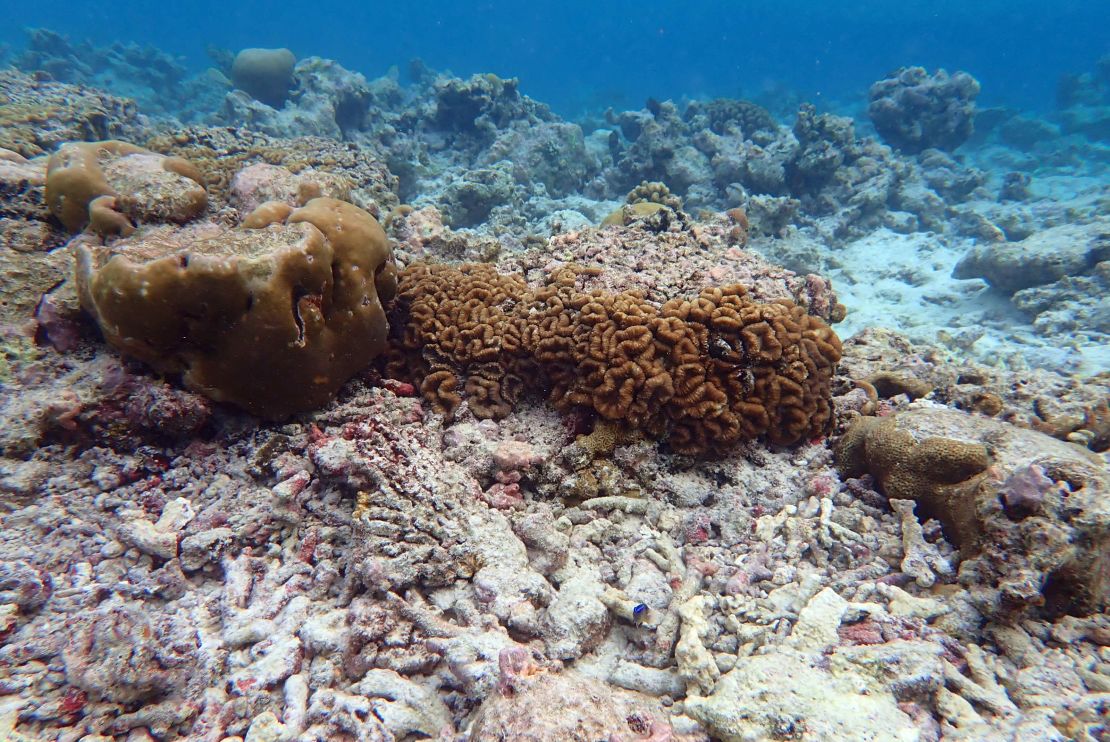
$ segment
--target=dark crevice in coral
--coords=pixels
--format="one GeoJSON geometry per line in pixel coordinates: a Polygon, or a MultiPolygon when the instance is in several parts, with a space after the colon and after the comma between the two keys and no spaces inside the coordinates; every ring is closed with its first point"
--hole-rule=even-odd
{"type": "Polygon", "coordinates": [[[300,302],[309,293],[300,287],[295,287],[293,291],[292,300],[292,308],[293,318],[298,328],[297,345],[303,345],[305,340],[305,324],[300,309],[300,302]]]}
{"type": "Polygon", "coordinates": [[[340,266],[338,261],[333,260],[331,264],[332,290],[334,292],[338,291],[341,283],[342,277],[340,266]]]}

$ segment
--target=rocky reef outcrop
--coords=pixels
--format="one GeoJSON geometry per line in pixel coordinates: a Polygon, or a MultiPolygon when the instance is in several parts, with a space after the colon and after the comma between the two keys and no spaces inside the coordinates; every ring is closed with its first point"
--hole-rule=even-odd
{"type": "Polygon", "coordinates": [[[929,148],[952,150],[967,141],[974,131],[975,100],[980,90],[979,83],[968,73],[959,71],[949,75],[943,68],[930,75],[923,67],[906,67],[898,70],[889,77],[874,83],[870,88],[868,114],[876,130],[885,141],[902,151],[915,154],[929,148]]]}
{"type": "Polygon", "coordinates": [[[1079,446],[1033,431],[947,409],[918,406],[887,418],[862,418],[849,429],[840,444],[838,459],[846,477],[870,473],[890,499],[916,501],[921,518],[938,518],[952,542],[961,548],[960,578],[964,584],[993,587],[989,602],[981,608],[988,615],[1035,610],[1083,615],[1104,610],[1110,597],[1107,560],[1110,556],[1110,514],[1105,505],[1110,486],[1102,459],[1079,446]]]}

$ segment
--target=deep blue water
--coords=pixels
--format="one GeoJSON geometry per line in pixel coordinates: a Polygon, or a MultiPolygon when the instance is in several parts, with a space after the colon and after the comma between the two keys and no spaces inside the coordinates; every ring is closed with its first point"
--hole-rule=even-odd
{"type": "Polygon", "coordinates": [[[982,104],[1001,103],[1043,111],[1052,108],[1057,81],[1063,73],[1088,71],[1099,57],[1110,52],[1110,0],[909,0],[901,2],[826,0],[763,0],[652,2],[559,0],[460,2],[279,2],[208,0],[175,3],[142,1],[26,3],[0,0],[0,39],[22,47],[21,27],[43,26],[79,39],[140,41],[181,56],[198,71],[207,64],[204,48],[209,43],[235,50],[245,46],[288,46],[299,56],[317,55],[332,58],[373,78],[418,56],[432,67],[462,75],[480,71],[521,78],[524,91],[569,115],[586,106],[639,107],[646,97],[755,96],[785,87],[814,102],[861,104],[869,83],[906,63],[970,71],[983,83],[982,104]]]}

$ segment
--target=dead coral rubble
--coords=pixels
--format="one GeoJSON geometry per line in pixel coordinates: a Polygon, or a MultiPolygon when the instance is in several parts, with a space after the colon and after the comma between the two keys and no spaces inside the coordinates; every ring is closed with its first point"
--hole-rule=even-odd
{"type": "Polygon", "coordinates": [[[666,438],[673,451],[696,454],[724,450],[739,441],[765,437],[774,444],[790,445],[824,433],[831,420],[829,380],[840,355],[840,341],[825,323],[789,301],[755,303],[740,285],[704,289],[695,300],[675,299],[656,306],[638,292],[583,291],[576,287],[579,270],[563,269],[546,285],[531,290],[521,278],[500,275],[490,266],[475,264],[456,267],[416,264],[402,273],[395,331],[406,354],[392,364],[396,370],[407,367],[419,377],[422,394],[442,411],[453,413],[465,396],[477,417],[505,418],[527,385],[543,388],[558,409],[589,408],[605,419],[617,420],[666,438]]]}

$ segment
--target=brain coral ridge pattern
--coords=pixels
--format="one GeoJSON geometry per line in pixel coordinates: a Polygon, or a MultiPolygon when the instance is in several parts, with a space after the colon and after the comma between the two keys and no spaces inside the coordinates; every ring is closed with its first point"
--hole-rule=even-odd
{"type": "Polygon", "coordinates": [[[391,325],[397,340],[388,371],[420,377],[422,395],[441,411],[452,414],[465,397],[476,417],[504,418],[527,387],[546,392],[558,410],[585,409],[664,438],[675,453],[700,454],[723,451],[737,442],[764,437],[773,444],[790,445],[825,433],[832,418],[829,382],[842,353],[839,339],[828,325],[787,300],[757,304],[740,285],[708,288],[693,300],[675,299],[658,306],[634,290],[615,294],[575,288],[581,269],[567,268],[555,274],[547,284],[533,290],[518,276],[498,274],[490,265],[413,265],[402,272],[391,325]]]}

